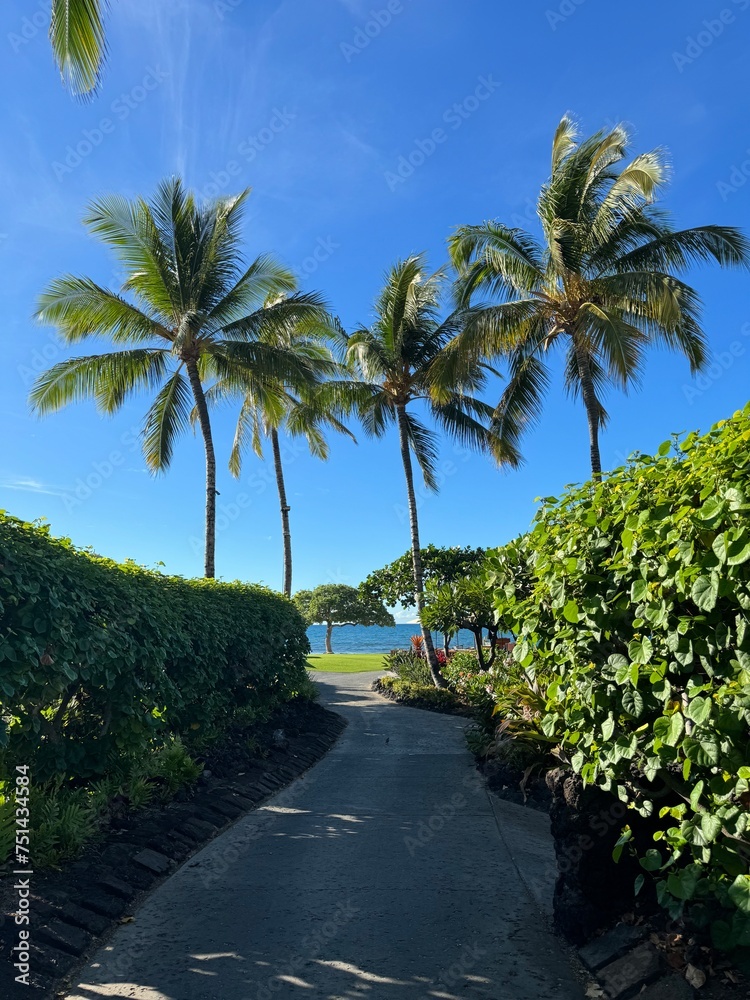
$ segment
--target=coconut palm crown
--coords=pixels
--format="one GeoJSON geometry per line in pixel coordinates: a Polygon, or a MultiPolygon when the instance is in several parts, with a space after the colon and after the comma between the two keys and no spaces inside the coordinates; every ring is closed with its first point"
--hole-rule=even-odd
{"type": "Polygon", "coordinates": [[[322,298],[315,293],[295,294],[296,277],[267,254],[259,256],[247,266],[242,253],[240,227],[243,206],[249,192],[201,205],[177,178],[164,181],[151,201],[110,196],[92,203],[84,222],[117,256],[127,276],[119,294],[87,278],[69,275],[54,280],[39,299],[38,320],[56,327],[61,337],[71,345],[94,337],[106,342],[107,352],[72,358],[56,364],[38,378],[29,397],[33,408],[43,415],[77,400],[92,399],[102,413],[113,414],[132,396],[145,391],[155,395],[144,422],[143,449],[148,467],[155,473],[169,468],[177,436],[189,428],[192,410],[196,412],[206,455],[206,525],[205,576],[215,576],[216,462],[206,389],[218,381],[241,383],[251,374],[258,391],[274,391],[280,381],[290,386],[311,385],[321,376],[318,361],[268,340],[268,331],[306,321],[322,321],[327,314],[322,298]]]}
{"type": "Polygon", "coordinates": [[[329,459],[329,447],[325,431],[332,430],[354,438],[342,419],[346,410],[328,393],[328,379],[345,374],[328,344],[340,339],[340,330],[335,317],[324,318],[317,312],[300,322],[294,315],[286,325],[275,321],[259,327],[259,339],[299,358],[301,369],[312,373],[313,378],[305,384],[298,379],[294,386],[265,378],[258,379],[252,369],[235,370],[211,387],[207,396],[210,404],[240,397],[241,403],[229,464],[232,475],[240,477],[244,452],[251,450],[260,458],[264,458],[264,443],[270,442],[281,512],[283,548],[283,574],[282,593],[292,596],[292,553],[289,504],[283,465],[280,435],[304,439],[312,455],[322,460],[329,459]]]}
{"type": "MultiPolygon", "coordinates": [[[[485,388],[491,370],[477,361],[466,361],[458,374],[447,372],[441,361],[446,345],[454,341],[472,320],[472,310],[458,309],[441,319],[441,304],[447,277],[445,270],[430,274],[424,256],[413,256],[396,264],[387,275],[385,285],[375,305],[375,322],[354,332],[347,341],[347,361],[359,375],[359,411],[365,432],[380,438],[394,425],[398,431],[401,456],[406,479],[417,609],[420,613],[424,605],[423,576],[412,455],[416,460],[428,489],[437,491],[438,438],[416,412],[417,408],[449,436],[470,447],[489,453],[499,462],[515,464],[516,456],[489,428],[494,408],[475,395],[485,388]]],[[[423,625],[422,631],[435,684],[443,685],[430,632],[423,625]]],[[[323,391],[335,391],[335,383],[323,391]]]]}
{"type": "Polygon", "coordinates": [[[748,265],[749,243],[737,229],[712,225],[678,231],[655,201],[668,176],[664,153],[658,149],[629,159],[630,135],[622,125],[581,140],[571,117],[564,117],[553,141],[551,177],[541,190],[537,206],[543,239],[495,221],[459,228],[449,240],[450,255],[458,272],[457,299],[466,306],[477,293],[500,301],[485,308],[483,321],[471,324],[454,347],[456,364],[467,352],[481,358],[508,358],[509,380],[495,413],[495,427],[501,439],[518,452],[522,431],[538,419],[551,378],[549,360],[555,347],[563,351],[565,388],[574,397],[582,397],[588,417],[591,467],[595,476],[601,473],[599,433],[608,421],[602,398],[609,387],[626,390],[641,379],[647,348],[657,344],[685,355],[694,374],[707,364],[706,338],[700,322],[701,303],[697,292],[678,277],[697,262],[715,261],[722,265],[748,265]]]}

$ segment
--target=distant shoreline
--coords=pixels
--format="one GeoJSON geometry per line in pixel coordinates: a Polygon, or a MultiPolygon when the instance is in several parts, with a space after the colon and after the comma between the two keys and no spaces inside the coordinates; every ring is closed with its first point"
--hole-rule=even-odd
{"type": "MultiPolygon", "coordinates": [[[[400,623],[393,627],[365,626],[346,626],[333,628],[332,645],[334,653],[381,653],[385,655],[394,649],[410,648],[412,636],[420,633],[419,623],[400,623]]],[[[325,638],[326,628],[323,624],[308,627],[307,633],[313,654],[325,653],[325,638]]],[[[451,649],[474,649],[473,633],[463,630],[451,642],[451,649]]],[[[434,640],[438,648],[443,648],[443,634],[433,633],[434,640]]]]}

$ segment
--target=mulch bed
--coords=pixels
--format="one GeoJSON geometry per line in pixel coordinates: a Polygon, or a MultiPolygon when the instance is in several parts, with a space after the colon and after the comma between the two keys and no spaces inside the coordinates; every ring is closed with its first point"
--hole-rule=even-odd
{"type": "Polygon", "coordinates": [[[20,938],[14,918],[18,898],[13,873],[0,867],[0,998],[11,1000],[31,995],[41,1000],[55,996],[61,980],[72,975],[99,944],[98,939],[132,914],[145,895],[217,834],[305,772],[329,750],[346,726],[344,719],[314,703],[299,701],[281,707],[260,730],[234,730],[201,758],[206,770],[194,788],[180,793],[171,803],[124,814],[113,820],[112,826],[97,842],[89,845],[78,859],[57,871],[42,871],[31,876],[30,917],[30,986],[15,982],[14,949],[20,938]],[[247,745],[252,736],[265,748],[261,757],[247,745]]]}
{"type": "Polygon", "coordinates": [[[494,758],[478,760],[478,767],[492,792],[502,799],[520,805],[524,805],[548,814],[552,801],[552,795],[546,783],[544,772],[533,774],[524,782],[524,772],[522,768],[494,758]]]}

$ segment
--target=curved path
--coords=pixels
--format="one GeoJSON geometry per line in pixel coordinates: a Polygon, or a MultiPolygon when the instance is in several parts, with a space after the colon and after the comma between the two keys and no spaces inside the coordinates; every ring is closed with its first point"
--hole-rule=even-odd
{"type": "Polygon", "coordinates": [[[584,992],[563,948],[547,928],[546,902],[554,870],[545,817],[488,796],[463,742],[464,720],[394,705],[368,690],[375,674],[317,674],[325,703],[347,717],[349,726],[328,756],[305,775],[203,849],[149,897],[132,923],[122,926],[84,972],[68,1000],[97,1000],[102,997],[180,1000],[460,1000],[581,1000],[584,992]]]}

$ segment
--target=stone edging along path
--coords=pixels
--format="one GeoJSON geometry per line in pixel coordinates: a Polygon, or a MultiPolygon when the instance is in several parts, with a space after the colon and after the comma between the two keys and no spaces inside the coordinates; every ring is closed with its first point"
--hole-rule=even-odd
{"type": "Polygon", "coordinates": [[[59,873],[41,873],[31,879],[30,915],[30,986],[17,983],[12,949],[19,941],[13,914],[7,907],[0,910],[0,997],[6,1000],[32,996],[40,1000],[59,995],[65,980],[77,970],[102,936],[118,924],[127,921],[144,896],[218,834],[299,777],[325,755],[348,724],[342,717],[313,703],[306,712],[306,731],[284,737],[283,745],[271,749],[267,757],[240,776],[202,782],[190,801],[174,801],[144,816],[136,814],[126,830],[110,831],[104,841],[86,850],[81,860],[69,864],[59,873]]]}

